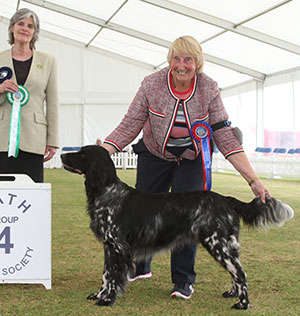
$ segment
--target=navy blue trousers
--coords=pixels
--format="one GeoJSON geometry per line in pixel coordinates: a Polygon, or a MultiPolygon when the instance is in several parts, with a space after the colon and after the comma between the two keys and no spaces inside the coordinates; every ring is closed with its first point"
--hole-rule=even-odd
{"type": "MultiPolygon", "coordinates": [[[[134,152],[138,154],[136,189],[154,193],[167,192],[171,189],[172,192],[203,190],[203,178],[202,159],[200,155],[194,160],[182,159],[179,163],[166,161],[155,156],[150,153],[145,146],[142,140],[134,146],[134,152]]],[[[171,275],[172,283],[194,283],[196,278],[194,267],[197,245],[187,245],[182,248],[173,250],[171,254],[171,275]]],[[[136,262],[136,275],[145,274],[151,271],[151,259],[144,262],[136,262]]]]}

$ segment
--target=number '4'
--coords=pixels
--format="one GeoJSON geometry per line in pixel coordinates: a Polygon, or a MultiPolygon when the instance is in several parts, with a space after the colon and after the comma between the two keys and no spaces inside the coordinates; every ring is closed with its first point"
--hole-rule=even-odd
{"type": "Polygon", "coordinates": [[[0,234],[0,243],[3,238],[4,240],[4,244],[3,242],[1,243],[0,244],[0,248],[4,248],[5,250],[5,254],[10,254],[10,249],[13,248],[14,248],[14,244],[11,244],[10,241],[10,227],[5,227],[1,233],[0,234]]]}

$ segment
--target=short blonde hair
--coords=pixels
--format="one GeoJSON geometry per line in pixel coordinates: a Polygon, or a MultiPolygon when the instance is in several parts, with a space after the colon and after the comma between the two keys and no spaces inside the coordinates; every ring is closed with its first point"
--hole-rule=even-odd
{"type": "Polygon", "coordinates": [[[182,36],[178,38],[171,44],[171,45],[168,52],[167,59],[167,60],[170,66],[173,56],[177,53],[182,54],[189,55],[193,56],[196,60],[196,72],[201,73],[203,70],[204,62],[204,58],[201,45],[200,44],[194,37],[190,36],[182,36]]]}
{"type": "Polygon", "coordinates": [[[8,33],[9,37],[8,42],[11,45],[13,45],[15,41],[13,34],[11,30],[15,23],[19,22],[18,21],[23,19],[32,17],[33,18],[34,28],[34,32],[32,40],[31,38],[30,47],[31,49],[35,49],[35,44],[38,39],[39,34],[40,30],[40,22],[38,17],[36,13],[26,8],[22,8],[22,9],[17,10],[13,16],[11,17],[8,29],[8,33]]]}

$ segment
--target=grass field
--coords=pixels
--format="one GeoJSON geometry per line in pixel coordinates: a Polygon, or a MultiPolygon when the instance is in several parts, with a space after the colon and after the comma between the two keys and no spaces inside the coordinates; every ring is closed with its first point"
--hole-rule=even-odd
{"type": "MultiPolygon", "coordinates": [[[[126,292],[117,301],[114,307],[99,307],[85,297],[99,289],[103,267],[103,247],[95,238],[89,228],[89,219],[85,210],[86,200],[83,183],[84,179],[80,176],[68,173],[60,169],[46,170],[46,182],[52,183],[52,290],[46,290],[42,285],[0,284],[0,316],[77,316],[116,315],[120,316],[147,315],[190,315],[213,316],[241,315],[272,316],[300,316],[300,180],[282,180],[262,179],[273,195],[291,205],[295,212],[295,217],[280,228],[274,228],[268,231],[255,231],[242,227],[240,236],[242,265],[247,273],[251,308],[246,311],[237,311],[229,309],[237,299],[224,299],[220,295],[231,287],[230,276],[199,246],[196,264],[197,279],[195,286],[195,292],[189,301],[170,300],[169,295],[172,285],[170,279],[170,253],[160,254],[153,259],[152,268],[153,278],[145,280],[139,280],[129,285],[126,292]]],[[[248,186],[239,175],[213,173],[213,190],[226,195],[231,195],[245,201],[250,201],[253,196],[248,186]]],[[[135,181],[135,170],[119,170],[118,174],[122,180],[133,186],[135,181]]]]}

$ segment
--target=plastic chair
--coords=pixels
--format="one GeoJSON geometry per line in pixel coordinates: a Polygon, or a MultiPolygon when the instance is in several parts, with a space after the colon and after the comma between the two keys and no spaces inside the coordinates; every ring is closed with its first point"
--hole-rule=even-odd
{"type": "Polygon", "coordinates": [[[272,152],[272,148],[267,147],[263,147],[261,150],[262,153],[267,154],[272,152]]]}
{"type": "Polygon", "coordinates": [[[64,147],[63,146],[62,151],[74,151],[74,147],[64,147]]]}
{"type": "Polygon", "coordinates": [[[256,147],[255,152],[260,153],[258,152],[262,152],[262,147],[256,147]]]}
{"type": "Polygon", "coordinates": [[[285,154],[287,151],[287,149],[285,148],[275,148],[273,151],[274,154],[285,154]]]}
{"type": "Polygon", "coordinates": [[[294,154],[300,154],[300,148],[296,148],[294,152],[294,154]]]}

